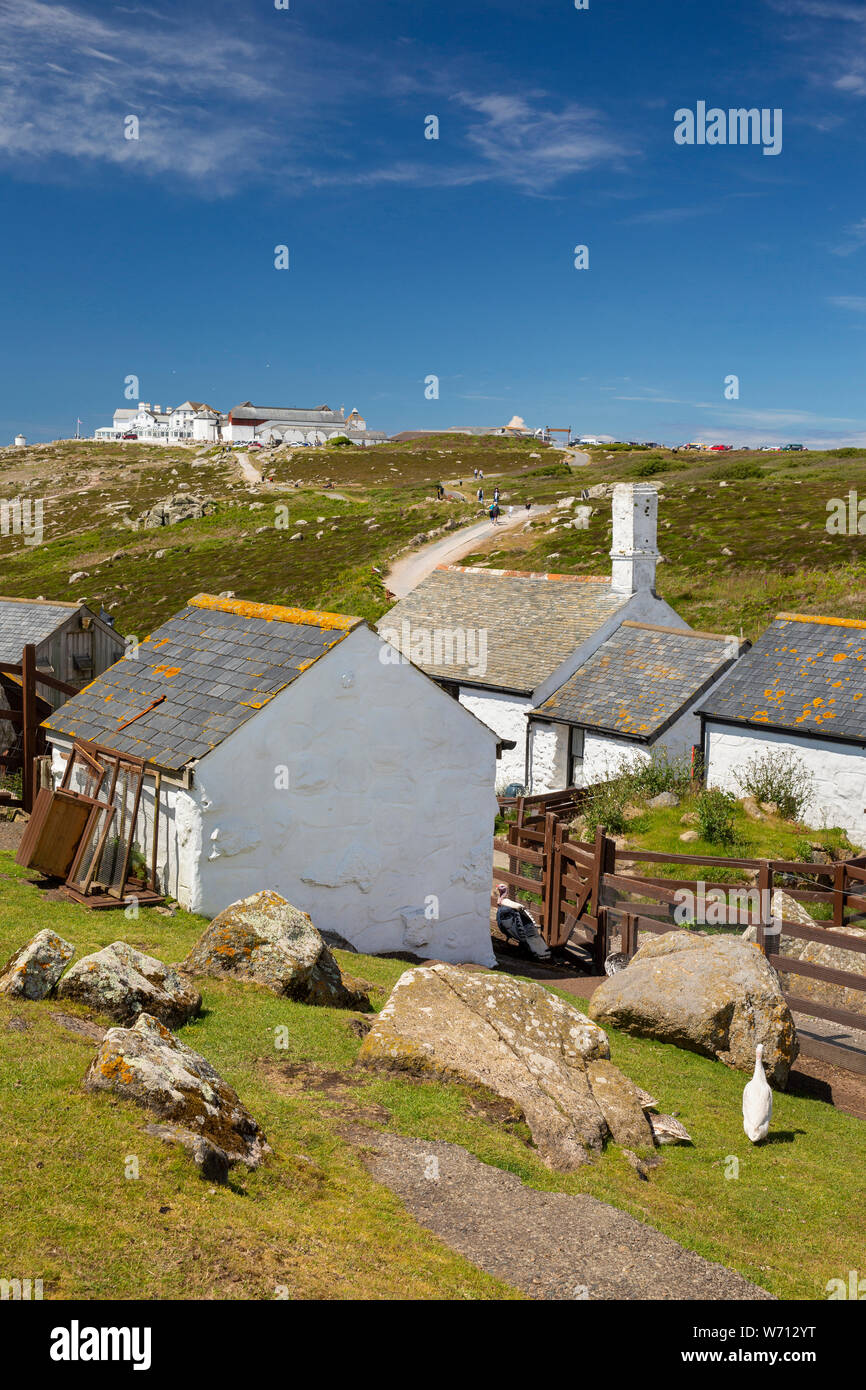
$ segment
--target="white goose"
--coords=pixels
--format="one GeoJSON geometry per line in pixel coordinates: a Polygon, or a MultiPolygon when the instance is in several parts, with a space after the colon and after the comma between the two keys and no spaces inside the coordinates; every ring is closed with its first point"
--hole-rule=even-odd
{"type": "Polygon", "coordinates": [[[743,1099],[743,1126],[746,1135],[754,1144],[766,1138],[771,1123],[773,1104],[772,1092],[767,1082],[763,1066],[763,1045],[757,1045],[755,1067],[752,1078],[744,1088],[743,1099]]]}

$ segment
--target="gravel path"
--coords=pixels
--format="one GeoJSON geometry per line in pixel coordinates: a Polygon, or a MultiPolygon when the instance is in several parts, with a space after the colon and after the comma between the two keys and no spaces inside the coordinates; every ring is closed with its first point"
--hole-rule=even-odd
{"type": "Polygon", "coordinates": [[[552,506],[532,507],[531,513],[517,507],[511,517],[504,513],[495,529],[488,517],[455,531],[441,539],[397,559],[385,580],[386,587],[399,599],[407,595],[440,564],[451,564],[473,551],[479,540],[487,540],[497,533],[513,530],[552,510],[552,506]]]}
{"type": "Polygon", "coordinates": [[[665,1236],[591,1196],[540,1192],[523,1185],[515,1175],[482,1163],[459,1146],[358,1129],[349,1136],[363,1146],[362,1159],[373,1176],[396,1193],[416,1220],[477,1266],[538,1300],[762,1300],[773,1296],[722,1265],[711,1263],[665,1236]]]}
{"type": "Polygon", "coordinates": [[[245,481],[250,484],[257,485],[262,482],[262,473],[251,464],[248,453],[243,452],[237,452],[235,456],[237,461],[240,465],[242,475],[245,481]]]}

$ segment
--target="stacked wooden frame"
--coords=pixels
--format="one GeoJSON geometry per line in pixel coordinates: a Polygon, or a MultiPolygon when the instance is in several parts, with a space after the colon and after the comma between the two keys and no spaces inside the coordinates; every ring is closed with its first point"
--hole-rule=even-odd
{"type": "Polygon", "coordinates": [[[61,892],[72,900],[92,908],[120,907],[133,898],[143,907],[165,901],[157,890],[156,867],[158,844],[160,775],[149,770],[144,760],[100,745],[75,740],[58,789],[41,788],[16,858],[19,864],[65,880],[61,892]],[[146,866],[143,878],[130,871],[144,780],[149,771],[155,776],[153,829],[149,875],[146,866]]]}

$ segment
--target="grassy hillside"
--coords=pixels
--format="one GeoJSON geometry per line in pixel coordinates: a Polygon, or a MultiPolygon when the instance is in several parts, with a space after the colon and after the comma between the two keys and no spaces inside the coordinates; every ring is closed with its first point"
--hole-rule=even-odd
{"type": "MultiPolygon", "coordinates": [[[[251,454],[251,461],[273,479],[254,489],[242,478],[239,465],[226,451],[79,442],[0,451],[0,498],[43,501],[45,543],[27,547],[20,536],[0,536],[3,592],[20,596],[86,598],[115,612],[120,629],[141,635],[174,611],[196,590],[232,590],[248,599],[343,609],[374,619],[388,606],[374,566],[380,569],[415,537],[452,519],[461,525],[479,515],[472,471],[482,467],[486,493],[499,481],[504,506],[551,503],[597,484],[645,478],[660,488],[660,592],[695,627],[755,637],[779,609],[861,617],[866,596],[865,537],[827,534],[827,502],[856,490],[866,499],[866,450],[794,454],[675,455],[669,451],[593,450],[591,466],[570,468],[558,452],[533,442],[442,435],[369,449],[287,449],[251,454]],[[182,489],[218,503],[217,515],[156,531],[133,531],[122,521],[182,489]],[[466,500],[435,501],[435,484],[441,480],[466,500]],[[70,576],[82,570],[87,576],[70,586],[70,576]]],[[[469,562],[580,573],[605,573],[609,568],[610,501],[598,497],[588,531],[573,530],[566,510],[553,517],[529,514],[529,530],[493,536],[469,562]]]]}
{"type": "MultiPolygon", "coordinates": [[[[862,1191],[850,1178],[866,1166],[866,1125],[817,1101],[780,1093],[776,1099],[772,1142],[754,1149],[742,1132],[740,1105],[744,1077],[714,1062],[656,1042],[611,1034],[612,1059],[667,1110],[678,1112],[695,1145],[665,1149],[663,1162],[643,1183],[616,1146],[575,1175],[554,1175],[539,1162],[522,1124],[502,1121],[479,1095],[463,1087],[367,1073],[354,1067],[360,1042],[344,1012],[282,1001],[258,986],[203,980],[204,1015],[181,1031],[184,1041],[210,1059],[262,1125],[276,1153],[255,1174],[235,1169],[228,1188],[204,1183],[185,1154],[144,1133],[145,1112],[103,1094],[86,1094],[80,1084],[97,1045],[59,1025],[53,1013],[86,1015],[80,1005],[0,1001],[0,1237],[6,1277],[43,1278],[45,1298],[274,1298],[281,1287],[291,1298],[509,1298],[517,1295],[460,1258],[414,1222],[394,1196],[371,1179],[343,1132],[349,1124],[454,1142],[542,1190],[589,1193],[627,1211],[712,1260],[721,1261],[783,1298],[824,1298],[826,1283],[861,1265],[862,1191]],[[279,1025],[288,1026],[289,1050],[274,1046],[279,1025]],[[139,1178],[127,1178],[129,1156],[138,1158],[139,1178]]],[[[137,921],[47,900],[8,856],[0,853],[0,963],[39,928],[50,927],[77,945],[78,958],[120,937],[170,962],[182,959],[202,929],[202,920],[179,911],[172,919],[144,910],[137,921]]],[[[394,959],[340,955],[345,968],[373,983],[376,1009],[406,966],[394,959]]]]}

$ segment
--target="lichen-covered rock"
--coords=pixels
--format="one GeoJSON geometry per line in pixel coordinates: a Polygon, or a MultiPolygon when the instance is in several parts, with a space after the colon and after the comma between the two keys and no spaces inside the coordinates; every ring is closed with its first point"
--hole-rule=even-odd
{"type": "Polygon", "coordinates": [[[214,918],[181,966],[191,974],[258,982],[278,994],[301,1002],[368,1011],[371,1005],[362,983],[343,973],[308,914],[296,908],[274,891],[266,890],[232,904],[214,918]]]}
{"type": "Polygon", "coordinates": [[[782,1088],[799,1050],[794,1022],[783,996],[779,978],[759,949],[738,937],[708,936],[676,931],[653,937],[638,950],[626,969],[603,981],[596,989],[588,1006],[591,1019],[635,1035],[652,1037],[720,1060],[728,1065],[749,1072],[753,1071],[756,1044],[763,1043],[765,1068],[769,1082],[782,1088]]]}
{"type": "Polygon", "coordinates": [[[606,1140],[652,1147],[652,1133],[636,1089],[610,1062],[607,1035],[578,1010],[535,983],[511,977],[465,971],[446,963],[415,968],[402,975],[362,1044],[358,1060],[368,1066],[401,1070],[479,1085],[511,1101],[523,1113],[541,1158],[548,1166],[565,1171],[576,1169],[602,1150],[606,1140]]]}
{"type": "Polygon", "coordinates": [[[169,1124],[160,1131],[162,1137],[182,1143],[198,1158],[199,1166],[220,1167],[206,1146],[196,1146],[201,1138],[223,1153],[229,1165],[241,1163],[254,1169],[271,1150],[260,1127],[243,1106],[234,1090],[225,1082],[206,1059],[180,1041],[167,1027],[148,1014],[142,1013],[132,1029],[112,1028],[105,1033],[101,1046],[83,1081],[86,1091],[109,1091],[146,1109],[169,1124]]]}
{"type": "Polygon", "coordinates": [[[201,995],[179,971],[121,941],[117,941],[98,952],[83,958],[66,973],[58,988],[58,997],[80,1003],[108,1016],[117,1023],[130,1025],[143,1013],[149,1014],[171,1028],[180,1027],[201,1011],[201,995]]]}
{"type": "MultiPolygon", "coordinates": [[[[821,942],[806,941],[786,935],[783,929],[777,953],[802,961],[850,973],[866,978],[866,954],[821,942]]],[[[866,991],[803,975],[779,971],[782,987],[788,993],[819,1003],[866,1014],[866,991]]],[[[854,943],[866,942],[866,931],[852,926],[837,926],[814,919],[801,904],[780,890],[773,893],[771,909],[774,916],[788,921],[850,937],[854,943]]],[[[751,924],[743,934],[743,940],[756,941],[758,928],[751,924]]]]}
{"type": "Polygon", "coordinates": [[[41,1000],[47,997],[56,986],[64,969],[74,954],[75,947],[50,930],[44,929],[38,933],[12,956],[0,973],[0,994],[32,1000],[41,1000]]]}

